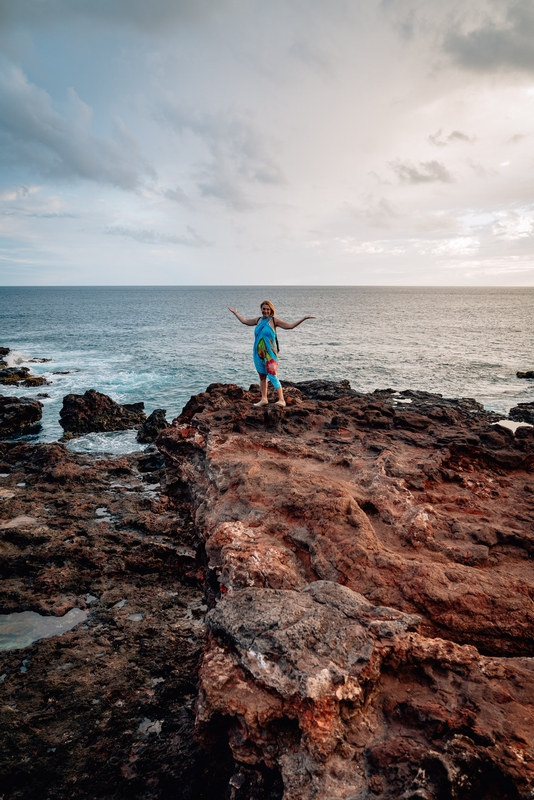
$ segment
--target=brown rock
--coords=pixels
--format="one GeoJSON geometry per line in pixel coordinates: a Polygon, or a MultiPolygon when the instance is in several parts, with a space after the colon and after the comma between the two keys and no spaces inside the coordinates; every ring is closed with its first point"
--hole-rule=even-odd
{"type": "Polygon", "coordinates": [[[17,436],[37,431],[40,427],[43,404],[36,400],[26,398],[8,397],[0,395],[0,437],[8,437],[17,436]]]}
{"type": "Polygon", "coordinates": [[[274,418],[272,409],[253,409],[254,394],[236,395],[234,386],[213,385],[189,401],[182,414],[157,440],[167,462],[166,483],[169,495],[192,502],[198,533],[205,539],[209,579],[216,605],[208,618],[210,637],[201,670],[198,732],[206,742],[223,721],[237,768],[263,763],[282,776],[285,800],[328,797],[437,798],[483,797],[526,798],[534,791],[534,669],[534,574],[530,557],[534,547],[534,495],[528,490],[534,470],[534,437],[518,436],[491,427],[496,418],[470,399],[452,401],[423,393],[346,394],[334,400],[311,399],[296,385],[290,388],[294,402],[274,418]]]}
{"type": "Polygon", "coordinates": [[[66,433],[80,435],[91,432],[100,432],[131,429],[139,427],[146,419],[144,411],[144,403],[126,404],[120,405],[107,396],[94,390],[87,390],[84,395],[71,394],[64,397],[59,421],[66,433]]]}
{"type": "Polygon", "coordinates": [[[161,431],[170,426],[165,416],[166,414],[166,409],[155,409],[140,427],[136,439],[141,443],[154,443],[161,431]]]}
{"type": "Polygon", "coordinates": [[[23,611],[59,616],[76,607],[88,611],[87,621],[62,635],[40,640],[19,650],[0,650],[0,772],[2,776],[0,793],[8,800],[25,800],[34,797],[82,800],[179,797],[184,800],[224,797],[233,766],[223,748],[205,754],[194,740],[196,675],[205,640],[203,583],[197,559],[198,542],[186,506],[174,507],[152,487],[149,492],[138,469],[139,454],[107,459],[72,454],[58,443],[40,445],[0,442],[2,481],[0,503],[0,615],[23,611]]]}

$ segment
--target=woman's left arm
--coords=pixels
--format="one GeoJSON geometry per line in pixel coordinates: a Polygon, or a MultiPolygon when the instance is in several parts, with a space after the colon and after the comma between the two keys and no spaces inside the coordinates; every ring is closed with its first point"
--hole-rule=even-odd
{"type": "Polygon", "coordinates": [[[311,319],[315,319],[315,316],[308,315],[294,323],[289,323],[282,320],[278,318],[274,318],[275,327],[279,327],[282,329],[288,330],[296,328],[299,325],[306,320],[311,319]]]}

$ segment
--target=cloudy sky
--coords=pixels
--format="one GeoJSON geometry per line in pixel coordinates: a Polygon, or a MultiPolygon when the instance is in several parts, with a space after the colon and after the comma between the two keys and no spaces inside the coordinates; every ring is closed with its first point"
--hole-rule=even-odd
{"type": "Polygon", "coordinates": [[[534,2],[528,0],[293,0],[0,0],[0,285],[203,284],[534,285],[534,2]]]}

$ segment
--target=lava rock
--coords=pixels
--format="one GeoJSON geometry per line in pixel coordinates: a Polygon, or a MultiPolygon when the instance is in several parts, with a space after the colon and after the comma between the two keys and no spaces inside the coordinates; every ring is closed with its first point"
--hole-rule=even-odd
{"type": "Polygon", "coordinates": [[[534,370],[530,370],[528,371],[518,371],[516,374],[517,377],[523,379],[534,379],[534,370]]]}
{"type": "Polygon", "coordinates": [[[520,422],[524,422],[534,424],[534,402],[530,402],[526,403],[520,403],[509,411],[509,419],[520,422]]]}
{"type": "Polygon", "coordinates": [[[6,367],[0,370],[0,383],[7,385],[17,385],[22,382],[28,380],[30,376],[30,370],[26,367],[6,367]]]}
{"type": "Polygon", "coordinates": [[[91,432],[105,432],[138,428],[146,419],[143,402],[119,405],[108,396],[93,390],[87,390],[84,395],[70,394],[64,397],[59,421],[65,432],[74,435],[81,435],[91,432]]]}
{"type": "Polygon", "coordinates": [[[295,387],[307,398],[315,400],[323,400],[327,401],[349,396],[358,396],[358,393],[352,389],[348,380],[335,381],[321,380],[312,380],[308,381],[294,383],[285,381],[281,381],[284,387],[295,387]]]}
{"type": "Polygon", "coordinates": [[[0,383],[6,385],[22,385],[26,387],[30,387],[48,385],[49,383],[43,376],[32,376],[28,367],[5,367],[0,370],[0,383]]]}
{"type": "Polygon", "coordinates": [[[9,397],[0,395],[0,435],[3,437],[11,437],[29,433],[35,432],[39,429],[43,405],[37,400],[25,398],[9,397]]]}
{"type": "Polygon", "coordinates": [[[358,394],[342,383],[291,386],[300,395],[275,418],[255,406],[257,388],[237,397],[233,387],[214,385],[190,400],[181,415],[158,438],[157,445],[166,460],[163,484],[170,497],[189,504],[206,557],[209,635],[199,671],[197,741],[207,743],[223,729],[236,764],[251,767],[267,764],[281,776],[284,800],[340,797],[365,799],[481,797],[526,798],[534,791],[534,569],[534,490],[534,428],[519,428],[528,435],[493,428],[496,419],[470,398],[451,400],[420,392],[358,394]]]}
{"type": "Polygon", "coordinates": [[[141,426],[136,437],[138,442],[143,443],[151,443],[155,441],[161,431],[170,426],[165,416],[167,410],[163,409],[155,409],[141,426]]]}

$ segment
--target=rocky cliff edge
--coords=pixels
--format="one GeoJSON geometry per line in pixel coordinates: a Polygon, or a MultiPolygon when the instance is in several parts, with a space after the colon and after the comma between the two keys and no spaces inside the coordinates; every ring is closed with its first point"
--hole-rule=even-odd
{"type": "Polygon", "coordinates": [[[316,798],[372,799],[521,798],[534,797],[534,567],[534,428],[511,431],[494,424],[497,419],[472,400],[452,400],[417,392],[358,394],[347,385],[318,382],[286,386],[287,409],[253,409],[257,395],[232,385],[214,385],[191,399],[180,416],[159,436],[158,445],[166,460],[166,492],[192,507],[196,528],[205,543],[211,611],[207,614],[208,642],[200,669],[200,692],[197,704],[197,737],[209,742],[215,728],[229,743],[236,765],[230,795],[237,797],[249,767],[264,766],[282,779],[284,800],[316,798]]]}

